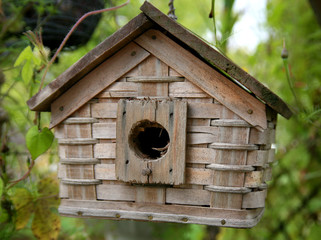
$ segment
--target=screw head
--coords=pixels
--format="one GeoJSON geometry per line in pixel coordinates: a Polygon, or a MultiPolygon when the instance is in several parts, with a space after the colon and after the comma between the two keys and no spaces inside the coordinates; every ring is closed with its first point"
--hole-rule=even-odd
{"type": "Polygon", "coordinates": [[[150,168],[144,168],[142,171],[142,175],[145,176],[151,175],[152,171],[150,168]]]}
{"type": "Polygon", "coordinates": [[[59,108],[60,111],[63,111],[64,109],[63,105],[62,107],[61,105],[59,108]]]}
{"type": "Polygon", "coordinates": [[[247,112],[249,114],[253,114],[253,110],[252,109],[248,109],[247,112]]]}
{"type": "Polygon", "coordinates": [[[154,35],[153,34],[151,38],[154,40],[156,40],[157,37],[154,35]]]}
{"type": "Polygon", "coordinates": [[[221,221],[222,226],[223,225],[227,224],[226,223],[226,222],[223,218],[221,221]]]}
{"type": "Polygon", "coordinates": [[[136,55],[136,51],[132,51],[131,54],[131,56],[135,56],[136,55]]]}

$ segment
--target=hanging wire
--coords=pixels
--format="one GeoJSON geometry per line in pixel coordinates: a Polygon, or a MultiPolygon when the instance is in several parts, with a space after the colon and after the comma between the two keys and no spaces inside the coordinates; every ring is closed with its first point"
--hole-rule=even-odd
{"type": "Polygon", "coordinates": [[[174,0],[170,0],[168,5],[169,7],[169,9],[168,16],[174,20],[177,20],[177,16],[175,15],[174,0]]]}

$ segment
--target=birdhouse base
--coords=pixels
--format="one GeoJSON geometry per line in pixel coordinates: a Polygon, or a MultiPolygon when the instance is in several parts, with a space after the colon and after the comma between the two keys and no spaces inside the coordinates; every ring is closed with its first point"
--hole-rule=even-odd
{"type": "Polygon", "coordinates": [[[59,213],[64,216],[72,217],[95,218],[101,218],[117,220],[136,220],[160,222],[188,223],[239,228],[250,228],[256,225],[260,220],[264,212],[264,208],[260,208],[251,210],[237,210],[202,207],[196,207],[177,205],[159,205],[142,203],[144,204],[128,202],[87,201],[83,200],[70,200],[62,199],[59,209],[59,213]]]}

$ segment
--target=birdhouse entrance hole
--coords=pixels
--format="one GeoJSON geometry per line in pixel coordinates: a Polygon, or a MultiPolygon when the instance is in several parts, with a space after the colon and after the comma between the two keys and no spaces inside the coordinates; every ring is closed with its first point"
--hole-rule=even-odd
{"type": "Polygon", "coordinates": [[[160,158],[166,154],[169,146],[170,140],[168,132],[163,126],[156,122],[152,122],[147,120],[143,120],[133,125],[129,137],[129,145],[139,157],[148,160],[154,160],[160,158]]]}

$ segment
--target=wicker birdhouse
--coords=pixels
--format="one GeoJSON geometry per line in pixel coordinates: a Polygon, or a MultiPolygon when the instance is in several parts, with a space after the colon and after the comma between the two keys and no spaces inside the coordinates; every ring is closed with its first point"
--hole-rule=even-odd
{"type": "Polygon", "coordinates": [[[188,30],[162,13],[146,1],[141,8],[142,13],[91,51],[40,92],[28,101],[29,108],[36,111],[51,111],[51,125],[58,139],[60,160],[58,174],[61,181],[60,195],[61,201],[59,211],[62,215],[73,216],[205,224],[210,225],[246,228],[256,225],[263,214],[267,189],[266,182],[270,180],[274,151],[271,147],[274,141],[277,113],[289,119],[292,113],[282,100],[259,82],[188,30]]]}

